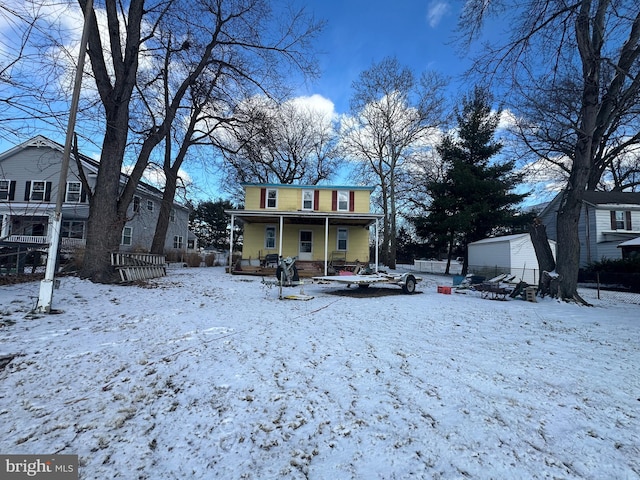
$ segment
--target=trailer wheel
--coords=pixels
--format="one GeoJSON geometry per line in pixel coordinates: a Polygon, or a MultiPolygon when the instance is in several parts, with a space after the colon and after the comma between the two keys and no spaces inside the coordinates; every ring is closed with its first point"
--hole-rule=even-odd
{"type": "Polygon", "coordinates": [[[402,287],[404,293],[408,294],[412,294],[415,292],[416,286],[416,280],[414,276],[409,274],[406,278],[404,285],[402,287]]]}
{"type": "MultiPolygon", "coordinates": [[[[276,270],[276,278],[280,281],[286,280],[286,278],[282,278],[280,277],[284,277],[283,270],[281,266],[278,266],[276,270]]],[[[295,265],[293,265],[292,268],[292,276],[291,281],[299,281],[299,276],[298,271],[295,265]]]]}

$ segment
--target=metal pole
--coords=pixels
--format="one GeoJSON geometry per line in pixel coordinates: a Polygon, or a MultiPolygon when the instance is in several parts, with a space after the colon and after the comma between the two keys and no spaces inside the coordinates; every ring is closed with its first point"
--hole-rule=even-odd
{"type": "Polygon", "coordinates": [[[51,313],[51,307],[53,295],[55,270],[56,270],[58,248],[60,240],[62,219],[62,206],[64,201],[69,163],[81,88],[89,31],[89,21],[92,11],[93,0],[87,0],[84,25],[80,45],[80,51],[76,71],[65,144],[61,165],[60,176],[58,184],[57,198],[54,216],[50,224],[50,239],[45,274],[45,278],[41,281],[38,301],[35,311],[41,313],[51,313]]]}

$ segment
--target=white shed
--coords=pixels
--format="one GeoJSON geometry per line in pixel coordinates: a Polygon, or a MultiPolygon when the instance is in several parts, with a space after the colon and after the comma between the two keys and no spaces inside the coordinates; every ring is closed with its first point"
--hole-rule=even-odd
{"type": "MultiPolygon", "coordinates": [[[[538,263],[532,241],[528,233],[489,238],[468,244],[469,273],[491,277],[504,273],[508,273],[529,284],[538,284],[540,273],[538,263]]],[[[556,242],[548,240],[555,259],[556,251],[556,242]]]]}

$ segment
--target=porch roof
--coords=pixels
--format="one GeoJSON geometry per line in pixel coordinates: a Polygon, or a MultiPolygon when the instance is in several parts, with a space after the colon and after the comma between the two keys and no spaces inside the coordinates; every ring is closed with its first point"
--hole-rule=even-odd
{"type": "Polygon", "coordinates": [[[366,213],[342,212],[298,211],[233,210],[225,210],[225,213],[232,215],[239,220],[248,223],[266,223],[279,222],[281,218],[285,224],[293,224],[324,225],[328,218],[329,225],[342,225],[367,227],[373,224],[378,220],[384,217],[382,214],[366,213]]]}

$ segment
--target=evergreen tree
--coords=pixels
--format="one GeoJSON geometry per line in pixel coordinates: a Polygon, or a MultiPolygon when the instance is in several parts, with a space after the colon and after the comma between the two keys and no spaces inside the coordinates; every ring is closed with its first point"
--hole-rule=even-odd
{"type": "Polygon", "coordinates": [[[191,212],[190,219],[190,228],[197,236],[201,245],[218,249],[229,249],[229,241],[230,215],[226,214],[225,211],[234,208],[233,204],[229,201],[220,199],[215,202],[209,201],[200,202],[195,209],[191,212]]]}
{"type": "MultiPolygon", "coordinates": [[[[461,111],[456,112],[458,128],[456,135],[448,134],[437,147],[438,152],[448,169],[442,180],[427,183],[427,189],[432,199],[426,216],[414,218],[413,222],[418,233],[425,238],[430,236],[435,242],[447,245],[449,260],[456,245],[465,245],[495,233],[501,228],[509,230],[526,221],[525,216],[519,216],[515,207],[527,194],[514,194],[513,189],[521,181],[521,175],[514,173],[515,161],[498,162],[493,159],[502,150],[502,145],[495,137],[501,114],[500,110],[493,112],[491,108],[492,96],[486,89],[476,87],[472,95],[463,97],[461,111]]],[[[462,273],[468,270],[468,259],[466,255],[462,273]]]]}

